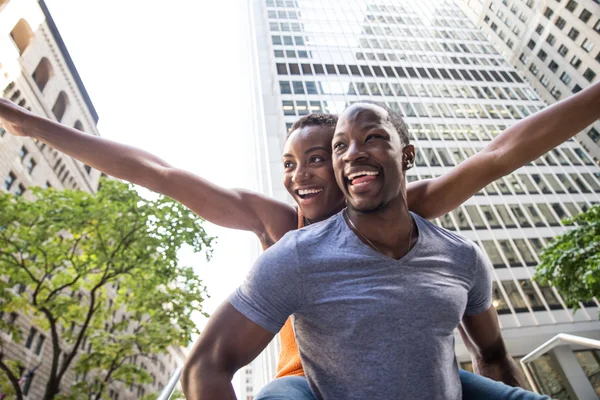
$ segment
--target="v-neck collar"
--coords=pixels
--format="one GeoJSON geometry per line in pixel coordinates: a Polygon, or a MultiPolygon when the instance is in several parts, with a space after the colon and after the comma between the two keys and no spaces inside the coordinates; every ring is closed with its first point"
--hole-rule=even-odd
{"type": "Polygon", "coordinates": [[[365,248],[371,255],[387,262],[394,262],[398,264],[402,264],[411,260],[414,256],[421,244],[422,234],[424,230],[422,228],[422,222],[419,216],[409,211],[414,220],[417,233],[417,240],[415,244],[404,256],[399,259],[394,258],[381,253],[370,246],[361,240],[360,236],[356,234],[350,225],[349,225],[344,216],[344,210],[339,215],[344,228],[348,230],[352,236],[358,247],[365,248]]]}

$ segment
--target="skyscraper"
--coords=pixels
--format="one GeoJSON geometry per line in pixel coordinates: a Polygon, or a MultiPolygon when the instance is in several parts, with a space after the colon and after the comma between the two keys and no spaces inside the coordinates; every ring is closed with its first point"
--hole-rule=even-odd
{"type": "MultiPolygon", "coordinates": [[[[97,127],[98,115],[55,23],[43,0],[0,0],[0,95],[36,113],[93,135],[99,135],[97,127]]],[[[36,186],[59,189],[77,189],[92,193],[97,191],[101,173],[53,149],[41,142],[10,135],[0,128],[0,166],[1,190],[26,197],[30,195],[29,187],[36,186]]],[[[15,312],[8,312],[0,308],[0,319],[5,323],[17,326],[22,331],[23,339],[19,344],[4,332],[0,332],[0,354],[3,361],[21,361],[23,365],[17,377],[24,377],[28,371],[32,372],[21,386],[26,399],[38,399],[42,398],[50,371],[53,355],[51,338],[48,332],[35,324],[31,316],[15,312]]],[[[111,399],[137,399],[148,393],[157,392],[165,385],[171,373],[182,364],[185,356],[181,348],[173,347],[168,352],[145,360],[141,357],[135,362],[154,378],[153,383],[128,386],[121,382],[115,383],[105,391],[111,399]]],[[[70,368],[62,381],[63,388],[69,388],[79,380],[86,379],[70,368]]],[[[4,373],[0,371],[0,383],[9,382],[4,373]]]]}
{"type": "MultiPolygon", "coordinates": [[[[596,0],[556,0],[552,1],[518,0],[461,0],[466,13],[508,59],[524,76],[543,99],[550,104],[579,91],[599,79],[600,69],[600,2],[596,0]]],[[[577,136],[583,147],[589,151],[597,163],[600,163],[600,121],[577,136]]]]}
{"type": "MultiPolygon", "coordinates": [[[[287,131],[296,119],[311,112],[340,113],[348,104],[364,99],[382,101],[405,116],[417,153],[416,169],[409,171],[408,181],[438,176],[481,149],[498,134],[519,120],[543,108],[545,104],[531,86],[463,12],[456,2],[448,0],[415,1],[403,0],[252,0],[248,2],[252,52],[252,72],[256,89],[256,114],[255,133],[264,191],[282,200],[289,199],[282,185],[282,169],[280,157],[287,131]]],[[[577,214],[600,200],[600,171],[586,150],[573,139],[559,148],[487,187],[455,211],[435,221],[439,225],[468,237],[485,250],[494,266],[494,301],[509,351],[516,358],[523,356],[561,331],[600,338],[597,300],[586,304],[575,314],[566,308],[560,296],[553,288],[540,286],[531,279],[539,260],[537,253],[552,238],[566,231],[560,219],[577,214]]],[[[541,389],[553,392],[568,390],[557,374],[556,355],[546,355],[534,364],[538,371],[553,372],[536,376],[541,389]]],[[[272,371],[276,355],[274,344],[259,363],[272,371]]],[[[468,353],[457,337],[457,358],[465,368],[469,368],[468,353]]],[[[587,353],[569,353],[569,361],[582,360],[587,353]]]]}

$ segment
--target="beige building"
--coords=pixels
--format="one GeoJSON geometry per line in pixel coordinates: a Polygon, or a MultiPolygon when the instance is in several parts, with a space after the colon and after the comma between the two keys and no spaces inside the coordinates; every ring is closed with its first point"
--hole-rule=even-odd
{"type": "MultiPolygon", "coordinates": [[[[464,10],[477,26],[481,28],[500,51],[525,77],[543,100],[550,104],[577,92],[600,79],[600,1],[596,0],[459,0],[464,10]]],[[[600,122],[596,122],[593,126],[578,135],[578,139],[585,149],[593,155],[596,163],[600,163],[600,122]]]]}
{"type": "MultiPolygon", "coordinates": [[[[93,135],[99,135],[97,128],[98,115],[56,26],[44,2],[32,0],[0,0],[0,95],[34,112],[93,135]]],[[[97,190],[101,173],[41,143],[28,138],[13,137],[0,128],[0,189],[14,194],[28,196],[28,187],[33,186],[76,189],[92,192],[97,190]]],[[[16,324],[23,332],[23,341],[17,345],[9,337],[1,332],[5,359],[20,359],[25,365],[23,373],[40,364],[31,378],[21,386],[27,400],[42,399],[52,357],[51,342],[48,333],[31,324],[30,318],[14,313],[6,313],[0,310],[0,317],[6,322],[16,324]]],[[[135,361],[155,378],[152,384],[126,386],[120,383],[112,386],[107,392],[111,399],[137,399],[146,394],[159,392],[166,383],[174,370],[183,363],[185,356],[180,348],[171,348],[168,354],[135,361]]],[[[84,377],[69,371],[62,382],[62,388],[68,387],[84,377]]],[[[0,382],[7,378],[0,372],[0,382]]]]}

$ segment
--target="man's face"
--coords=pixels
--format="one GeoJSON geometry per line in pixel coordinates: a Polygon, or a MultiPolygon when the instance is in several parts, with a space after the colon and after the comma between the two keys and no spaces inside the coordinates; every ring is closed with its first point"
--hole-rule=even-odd
{"type": "Polygon", "coordinates": [[[404,189],[404,153],[414,152],[413,146],[406,146],[404,152],[399,134],[389,120],[387,111],[377,105],[361,103],[356,103],[344,111],[338,120],[332,144],[333,154],[333,167],[337,182],[345,196],[348,206],[360,212],[374,212],[382,209],[393,200],[399,197],[404,189]]]}
{"type": "Polygon", "coordinates": [[[283,183],[287,190],[298,204],[304,216],[314,222],[326,219],[342,209],[344,205],[344,196],[338,188],[331,161],[331,142],[334,128],[325,126],[309,126],[292,132],[285,145],[282,160],[284,168],[284,176],[283,183]]]}

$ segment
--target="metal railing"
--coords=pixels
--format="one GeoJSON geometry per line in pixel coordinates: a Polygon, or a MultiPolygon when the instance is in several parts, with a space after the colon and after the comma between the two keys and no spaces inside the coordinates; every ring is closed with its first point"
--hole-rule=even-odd
{"type": "Polygon", "coordinates": [[[588,338],[576,336],[570,334],[560,333],[537,348],[521,359],[520,361],[527,379],[533,390],[539,394],[539,390],[533,377],[528,364],[534,361],[538,358],[556,347],[564,344],[577,345],[589,348],[600,349],[600,341],[588,338]]]}
{"type": "MultiPolygon", "coordinates": [[[[539,390],[533,377],[528,364],[550,351],[554,348],[561,345],[566,344],[583,346],[589,348],[600,349],[600,340],[597,340],[568,334],[562,333],[557,335],[540,346],[521,359],[520,361],[527,379],[533,390],[539,394],[539,390]]],[[[163,389],[157,399],[158,400],[169,400],[173,393],[176,387],[182,372],[182,367],[178,367],[172,375],[167,384],[163,389]]]]}
{"type": "Polygon", "coordinates": [[[157,400],[169,400],[173,393],[176,387],[182,372],[182,367],[178,367],[172,375],[169,380],[167,384],[163,389],[157,398],[157,400]]]}

